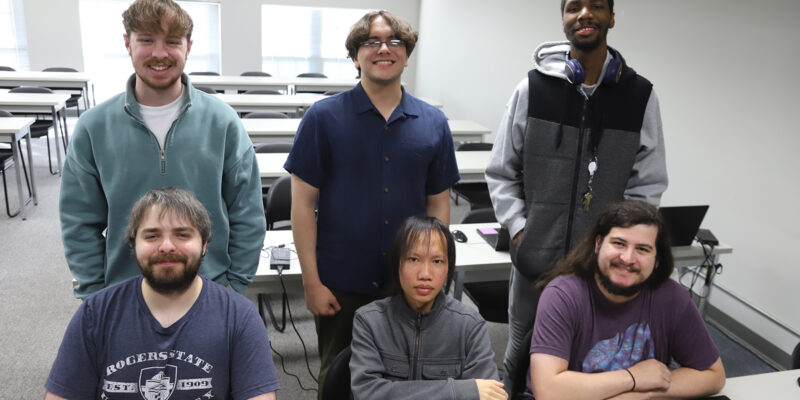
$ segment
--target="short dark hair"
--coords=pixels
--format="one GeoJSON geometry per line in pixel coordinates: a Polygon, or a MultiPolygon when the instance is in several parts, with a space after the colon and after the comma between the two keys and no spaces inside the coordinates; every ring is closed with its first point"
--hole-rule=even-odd
{"type": "MultiPolygon", "coordinates": [[[[607,0],[607,4],[609,5],[609,9],[611,13],[613,13],[614,5],[614,0],[607,0]]],[[[561,0],[561,14],[563,15],[565,7],[566,1],[568,0],[561,0]]]]}
{"type": "Polygon", "coordinates": [[[371,23],[376,17],[381,16],[391,27],[394,32],[395,38],[402,40],[405,45],[407,56],[410,56],[415,47],[418,37],[418,32],[414,31],[410,24],[404,19],[386,10],[378,10],[367,13],[352,26],[351,30],[346,39],[345,45],[348,52],[348,57],[354,60],[357,56],[358,50],[362,44],[368,40],[370,35],[370,27],[371,23]]]}
{"type": "Polygon", "coordinates": [[[448,267],[447,278],[443,290],[446,294],[450,288],[454,275],[456,262],[455,245],[454,238],[445,224],[436,218],[427,216],[412,216],[404,220],[395,235],[391,250],[387,294],[391,295],[403,293],[398,279],[400,266],[408,253],[418,241],[438,234],[446,248],[448,267]]]}
{"type": "Polygon", "coordinates": [[[187,220],[200,234],[203,245],[211,241],[211,222],[205,207],[188,191],[174,187],[168,187],[149,191],[133,204],[125,234],[126,241],[135,249],[136,234],[147,212],[154,206],[160,206],[160,218],[169,215],[176,218],[187,220]]]}
{"type": "Polygon", "coordinates": [[[647,281],[648,286],[654,288],[659,286],[669,278],[674,269],[674,262],[672,254],[669,233],[657,208],[647,203],[637,200],[625,200],[620,202],[610,204],[602,211],[595,222],[573,250],[556,264],[555,268],[547,273],[536,282],[536,287],[542,289],[552,280],[561,275],[574,274],[585,279],[593,279],[598,267],[596,262],[595,241],[598,237],[602,241],[612,228],[618,227],[627,228],[636,225],[649,225],[657,227],[656,248],[656,267],[647,281]]]}
{"type": "Polygon", "coordinates": [[[181,8],[178,4],[171,0],[135,0],[122,15],[126,34],[130,36],[131,32],[159,33],[164,31],[166,24],[166,33],[177,36],[186,37],[187,41],[191,40],[191,36],[193,28],[193,21],[186,11],[181,8]]]}

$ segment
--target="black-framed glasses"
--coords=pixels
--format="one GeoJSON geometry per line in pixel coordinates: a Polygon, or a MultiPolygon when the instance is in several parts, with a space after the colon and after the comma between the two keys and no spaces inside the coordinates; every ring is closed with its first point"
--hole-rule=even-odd
{"type": "Polygon", "coordinates": [[[396,49],[404,45],[404,41],[399,39],[391,39],[386,41],[375,40],[367,41],[361,44],[361,46],[372,49],[376,49],[380,48],[382,44],[386,44],[388,48],[396,49]]]}

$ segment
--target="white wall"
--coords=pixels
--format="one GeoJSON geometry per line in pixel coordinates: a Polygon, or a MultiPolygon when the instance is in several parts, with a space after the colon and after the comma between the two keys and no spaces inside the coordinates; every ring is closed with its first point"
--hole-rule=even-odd
{"type": "MultiPolygon", "coordinates": [[[[794,118],[800,107],[800,102],[788,83],[800,68],[800,56],[796,42],[800,28],[794,21],[800,13],[800,2],[792,0],[766,0],[762,2],[720,0],[692,1],[621,0],[615,5],[616,26],[609,34],[609,43],[621,52],[630,65],[652,81],[660,99],[666,142],[670,186],[663,198],[662,205],[711,204],[704,226],[710,228],[720,240],[734,246],[734,254],[723,257],[724,271],[717,281],[799,331],[800,317],[796,295],[800,289],[800,269],[793,251],[800,243],[797,153],[800,143],[794,118]]],[[[422,0],[420,33],[427,43],[418,53],[417,94],[440,99],[449,118],[472,118],[495,130],[513,88],[531,67],[530,56],[538,42],[563,39],[558,1],[505,0],[492,6],[480,0],[422,0]]],[[[798,339],[753,313],[718,290],[712,293],[711,302],[790,354],[798,339]]]]}
{"type": "Polygon", "coordinates": [[[78,0],[22,0],[23,7],[31,70],[37,71],[50,67],[71,67],[83,72],[83,61],[78,0]]]}

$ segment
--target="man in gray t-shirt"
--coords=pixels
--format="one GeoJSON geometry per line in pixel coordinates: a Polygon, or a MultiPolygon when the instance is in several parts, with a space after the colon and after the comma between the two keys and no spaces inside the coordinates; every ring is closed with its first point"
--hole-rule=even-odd
{"type": "Polygon", "coordinates": [[[674,268],[668,236],[657,208],[640,201],[628,200],[613,204],[603,211],[591,229],[574,250],[537,284],[545,286],[540,300],[530,348],[531,364],[528,389],[537,399],[568,398],[567,394],[584,399],[605,399],[636,392],[646,398],[650,396],[685,398],[708,395],[719,391],[725,383],[725,373],[719,354],[696,308],[685,290],[669,278],[674,268]],[[667,366],[673,360],[681,366],[671,371],[667,366]]]}

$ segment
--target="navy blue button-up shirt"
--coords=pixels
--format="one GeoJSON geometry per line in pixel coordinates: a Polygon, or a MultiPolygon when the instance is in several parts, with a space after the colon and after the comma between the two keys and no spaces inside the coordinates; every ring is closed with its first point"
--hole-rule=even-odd
{"type": "Polygon", "coordinates": [[[441,193],[460,179],[456,163],[452,137],[446,118],[440,110],[410,95],[404,89],[401,101],[387,122],[372,104],[360,83],[355,88],[315,103],[305,115],[299,127],[292,150],[283,168],[319,190],[317,224],[317,263],[321,282],[331,289],[376,296],[384,284],[386,263],[394,235],[401,222],[409,216],[423,214],[426,210],[426,196],[441,193]]]}

